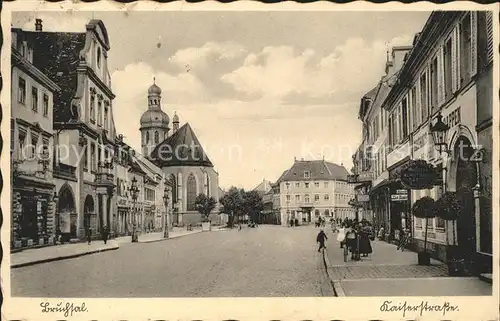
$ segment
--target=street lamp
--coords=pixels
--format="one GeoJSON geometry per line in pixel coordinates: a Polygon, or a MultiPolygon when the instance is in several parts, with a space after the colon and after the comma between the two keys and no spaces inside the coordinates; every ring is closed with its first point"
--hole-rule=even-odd
{"type": "Polygon", "coordinates": [[[436,121],[433,126],[431,123],[430,129],[435,147],[439,151],[442,161],[442,176],[443,174],[442,185],[443,193],[447,192],[446,191],[446,172],[445,159],[442,154],[445,153],[447,156],[450,152],[447,145],[447,134],[450,128],[447,124],[442,121],[442,116],[440,112],[436,117],[436,121]]]}
{"type": "Polygon", "coordinates": [[[163,198],[165,206],[165,219],[164,234],[164,238],[169,238],[169,221],[168,208],[170,196],[169,197],[170,192],[170,188],[168,180],[166,178],[165,183],[164,195],[163,198]]]}
{"type": "Polygon", "coordinates": [[[133,220],[132,238],[132,242],[138,242],[137,227],[136,217],[137,203],[137,199],[139,195],[139,189],[137,186],[137,180],[135,176],[134,176],[132,180],[132,184],[128,191],[130,191],[134,206],[133,207],[134,209],[132,218],[133,220]]]}

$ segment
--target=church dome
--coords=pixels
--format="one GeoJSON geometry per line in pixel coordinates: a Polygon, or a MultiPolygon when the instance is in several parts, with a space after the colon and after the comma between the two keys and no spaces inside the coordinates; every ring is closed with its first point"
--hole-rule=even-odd
{"type": "Polygon", "coordinates": [[[141,117],[140,121],[141,125],[146,125],[152,123],[156,123],[160,122],[168,125],[168,124],[170,120],[168,115],[160,109],[147,109],[149,110],[145,111],[141,117]]]}
{"type": "Polygon", "coordinates": [[[162,91],[160,87],[155,84],[154,84],[150,86],[148,90],[148,95],[161,95],[162,91]]]}

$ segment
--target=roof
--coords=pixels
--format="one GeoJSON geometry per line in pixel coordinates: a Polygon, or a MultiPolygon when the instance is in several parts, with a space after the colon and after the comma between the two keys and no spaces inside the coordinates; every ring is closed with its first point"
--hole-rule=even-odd
{"type": "Polygon", "coordinates": [[[80,52],[84,49],[85,43],[86,33],[42,32],[23,31],[33,46],[33,65],[55,82],[62,89],[54,95],[54,122],[68,122],[71,118],[71,100],[75,97],[77,86],[77,68],[80,62],[80,52]]]}
{"type": "Polygon", "coordinates": [[[253,189],[253,191],[262,192],[262,194],[264,194],[271,190],[271,182],[268,181],[264,179],[260,184],[253,189]]]}
{"type": "Polygon", "coordinates": [[[301,160],[302,161],[295,161],[291,168],[285,171],[278,180],[277,183],[285,181],[303,181],[326,180],[346,180],[349,173],[345,167],[343,166],[322,160],[305,161],[301,160]],[[310,172],[310,178],[304,178],[304,174],[305,170],[310,172]]]}
{"type": "Polygon", "coordinates": [[[192,166],[213,167],[212,163],[209,159],[189,123],[186,123],[173,134],[155,147],[149,158],[152,161],[159,167],[182,166],[192,166]]]}

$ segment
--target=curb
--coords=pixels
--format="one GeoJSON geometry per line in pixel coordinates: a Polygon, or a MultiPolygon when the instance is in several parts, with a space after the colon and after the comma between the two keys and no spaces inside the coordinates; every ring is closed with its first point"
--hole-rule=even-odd
{"type": "Polygon", "coordinates": [[[172,239],[178,238],[190,235],[201,233],[203,231],[197,231],[195,232],[189,233],[175,236],[167,238],[154,239],[154,240],[140,241],[137,243],[151,243],[165,241],[172,239]]]}
{"type": "Polygon", "coordinates": [[[88,251],[80,253],[62,256],[43,259],[29,262],[15,264],[11,264],[11,269],[35,265],[45,263],[62,260],[74,258],[87,255],[104,252],[114,250],[118,250],[119,246],[117,245],[113,247],[95,250],[88,251]]]}
{"type": "Polygon", "coordinates": [[[492,284],[493,282],[492,278],[492,274],[480,274],[479,277],[480,280],[487,283],[492,284]]]}
{"type": "Polygon", "coordinates": [[[335,281],[331,279],[330,274],[328,271],[330,270],[332,266],[330,262],[326,251],[323,251],[323,261],[325,266],[326,272],[326,274],[331,284],[334,294],[335,297],[344,297],[346,296],[344,291],[340,284],[340,281],[335,281]]]}

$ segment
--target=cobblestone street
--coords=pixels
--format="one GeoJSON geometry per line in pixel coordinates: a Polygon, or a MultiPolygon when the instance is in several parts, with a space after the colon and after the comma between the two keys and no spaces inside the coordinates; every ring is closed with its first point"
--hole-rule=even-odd
{"type": "Polygon", "coordinates": [[[323,276],[324,268],[321,257],[317,252],[315,240],[317,231],[311,227],[289,228],[270,226],[259,226],[258,228],[215,232],[206,232],[161,242],[138,244],[122,243],[118,250],[66,260],[12,269],[12,296],[59,297],[199,297],[312,296],[329,295],[327,282],[323,276]]]}

